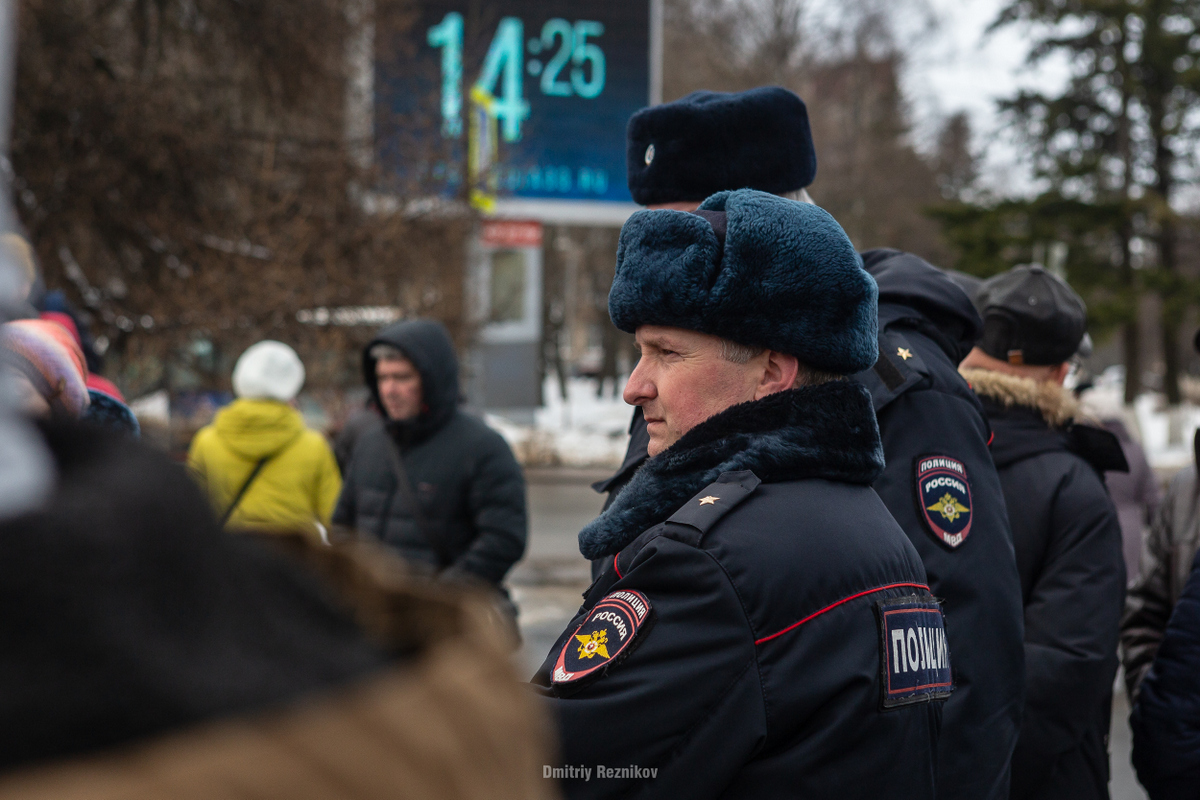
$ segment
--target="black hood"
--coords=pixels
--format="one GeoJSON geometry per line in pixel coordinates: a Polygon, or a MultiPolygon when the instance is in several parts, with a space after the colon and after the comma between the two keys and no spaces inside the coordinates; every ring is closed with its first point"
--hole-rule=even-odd
{"type": "Polygon", "coordinates": [[[1022,406],[1006,407],[992,399],[984,397],[982,401],[994,432],[993,439],[989,449],[997,468],[1002,469],[1022,460],[1047,452],[1071,450],[1065,430],[1050,427],[1036,409],[1022,406]]]}
{"type": "Polygon", "coordinates": [[[880,248],[863,252],[864,269],[875,278],[879,291],[879,325],[882,330],[890,323],[902,320],[932,337],[955,364],[961,363],[982,333],[982,321],[971,299],[963,288],[942,271],[917,256],[896,250],[880,248]]]}
{"type": "Polygon", "coordinates": [[[369,352],[375,345],[386,344],[397,348],[411,361],[421,375],[423,400],[422,409],[417,419],[404,422],[388,421],[388,426],[404,441],[413,442],[421,440],[440,428],[454,415],[459,404],[458,363],[449,333],[440,322],[423,318],[396,323],[381,330],[365,348],[363,354],[363,370],[365,382],[377,407],[383,409],[379,396],[375,371],[376,361],[369,352]]]}

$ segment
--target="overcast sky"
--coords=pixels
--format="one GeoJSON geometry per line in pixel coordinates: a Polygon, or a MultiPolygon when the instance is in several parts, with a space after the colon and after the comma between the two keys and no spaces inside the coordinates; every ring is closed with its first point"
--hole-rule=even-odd
{"type": "Polygon", "coordinates": [[[1026,192],[1032,187],[1027,171],[1016,166],[1019,161],[1016,148],[1003,134],[996,112],[996,99],[1013,94],[1020,87],[1037,87],[1053,90],[1065,85],[1068,75],[1067,65],[1063,59],[1050,59],[1031,69],[1024,64],[1029,45],[1029,31],[1019,25],[1007,27],[985,37],[985,29],[995,19],[1005,0],[926,0],[941,22],[937,30],[920,38],[918,46],[912,50],[906,76],[906,88],[912,101],[918,140],[927,139],[936,121],[963,109],[971,115],[977,146],[986,146],[987,158],[982,175],[988,186],[1003,194],[1026,192]]]}

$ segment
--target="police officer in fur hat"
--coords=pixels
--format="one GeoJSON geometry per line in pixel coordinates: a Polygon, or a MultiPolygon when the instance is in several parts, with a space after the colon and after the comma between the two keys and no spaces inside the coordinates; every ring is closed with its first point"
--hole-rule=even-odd
{"type": "MultiPolygon", "coordinates": [[[[879,361],[855,377],[871,394],[882,437],[887,466],[872,485],[921,555],[934,594],[946,601],[948,641],[955,656],[957,692],[946,704],[938,763],[937,797],[941,800],[1001,800],[1009,795],[1009,764],[1018,732],[1023,693],[1022,610],[1020,587],[1002,491],[988,448],[990,431],[978,400],[956,369],[977,338],[982,323],[966,291],[945,274],[912,254],[880,248],[863,254],[865,268],[879,283],[879,361]]],[[[672,103],[644,109],[630,119],[627,140],[628,183],[636,201],[654,207],[693,209],[704,192],[748,186],[803,200],[817,165],[804,103],[792,93],[777,87],[732,94],[699,92],[672,103]]],[[[613,477],[597,485],[612,501],[647,457],[647,429],[639,408],[631,425],[631,441],[624,464],[613,477]]],[[[604,562],[594,562],[594,574],[605,568],[604,562]]]]}
{"type": "Polygon", "coordinates": [[[941,704],[954,688],[941,608],[928,589],[921,559],[870,486],[883,469],[883,453],[868,391],[846,377],[868,367],[877,357],[876,287],[840,226],[820,208],[751,190],[714,194],[694,213],[671,210],[639,211],[623,227],[608,308],[616,327],[635,334],[642,355],[623,396],[645,412],[649,458],[607,510],[579,533],[582,553],[610,562],[534,677],[554,708],[561,732],[561,764],[546,766],[570,797],[745,797],[932,798],[941,704]]]}
{"type": "Polygon", "coordinates": [[[1028,800],[1057,798],[1108,799],[1108,742],[1113,684],[1117,669],[1118,630],[1126,588],[1122,535],[1117,513],[1104,484],[1103,471],[1127,471],[1127,463],[1117,438],[1106,430],[1075,422],[1078,409],[1075,397],[1061,385],[1085,335],[1086,317],[1083,301],[1061,280],[1037,266],[1015,268],[984,283],[977,296],[985,321],[981,339],[962,364],[964,374],[981,399],[996,435],[992,451],[1008,506],[1024,600],[1026,696],[1021,730],[1012,762],[1012,799],[1028,800]]]}
{"type": "MultiPolygon", "coordinates": [[[[627,130],[627,183],[635,202],[653,209],[696,210],[706,197],[721,191],[750,188],[811,203],[805,188],[815,178],[816,160],[806,106],[797,95],[780,87],[761,87],[740,93],[698,91],[674,102],[644,109],[631,116],[627,130]]],[[[597,492],[608,493],[607,507],[647,457],[648,435],[642,409],[637,407],[629,429],[631,438],[623,464],[611,477],[592,485],[597,492]]],[[[593,576],[598,575],[602,565],[593,563],[593,576]]]]}

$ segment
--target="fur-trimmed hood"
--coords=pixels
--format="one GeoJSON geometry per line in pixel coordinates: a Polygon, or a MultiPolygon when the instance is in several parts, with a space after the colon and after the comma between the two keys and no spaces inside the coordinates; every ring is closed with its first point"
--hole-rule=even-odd
{"type": "Polygon", "coordinates": [[[965,369],[960,371],[983,403],[994,432],[994,439],[990,448],[996,467],[1002,469],[1012,464],[1045,452],[1066,450],[1086,460],[1099,472],[1128,470],[1127,462],[1116,437],[1082,417],[1080,406],[1071,393],[1057,385],[981,369],[965,369]]]}
{"type": "Polygon", "coordinates": [[[869,393],[858,383],[841,381],[774,394],[729,408],[693,428],[667,450],[645,462],[610,507],[579,533],[580,551],[590,560],[617,553],[644,531],[668,518],[694,494],[726,472],[750,470],[765,483],[815,478],[868,485],[882,472],[884,460],[880,436],[869,393]]]}
{"type": "Polygon", "coordinates": [[[1048,382],[1038,382],[1031,379],[983,369],[969,368],[959,370],[976,394],[1006,408],[1018,406],[1036,410],[1049,427],[1062,428],[1070,424],[1081,412],[1080,406],[1071,392],[1056,384],[1048,382]]]}

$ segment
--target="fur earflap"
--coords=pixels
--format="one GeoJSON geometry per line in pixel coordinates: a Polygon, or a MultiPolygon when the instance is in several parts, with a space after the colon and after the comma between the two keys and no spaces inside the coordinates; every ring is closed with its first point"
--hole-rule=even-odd
{"type": "Polygon", "coordinates": [[[1071,392],[1056,384],[983,369],[970,368],[959,370],[971,387],[979,396],[988,398],[1005,407],[1021,406],[1031,408],[1039,412],[1048,425],[1058,429],[1080,416],[1081,407],[1071,392]]]}
{"type": "Polygon", "coordinates": [[[871,367],[877,358],[877,287],[842,228],[827,212],[814,205],[791,201],[749,189],[712,195],[699,210],[724,213],[724,242],[711,221],[697,214],[669,210],[639,211],[627,221],[621,232],[615,276],[607,304],[616,327],[632,334],[642,324],[658,324],[709,333],[745,345],[763,347],[793,355],[814,369],[839,374],[853,374],[871,367]]]}
{"type": "Polygon", "coordinates": [[[581,554],[592,559],[616,553],[649,528],[665,520],[698,491],[726,472],[750,470],[764,483],[813,478],[869,485],[883,469],[883,450],[869,393],[858,383],[839,381],[778,393],[725,410],[692,429],[670,448],[645,462],[609,508],[579,533],[581,554]]]}

